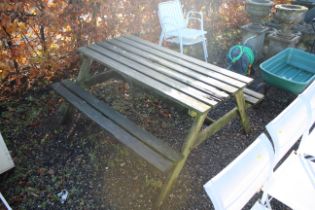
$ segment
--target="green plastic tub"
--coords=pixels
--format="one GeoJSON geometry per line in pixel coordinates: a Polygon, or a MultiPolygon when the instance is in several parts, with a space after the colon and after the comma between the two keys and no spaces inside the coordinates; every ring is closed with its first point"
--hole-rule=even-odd
{"type": "Polygon", "coordinates": [[[307,87],[309,83],[313,81],[315,77],[315,55],[306,52],[295,48],[287,48],[260,64],[261,73],[264,81],[269,84],[291,92],[295,94],[299,94],[307,87]]]}

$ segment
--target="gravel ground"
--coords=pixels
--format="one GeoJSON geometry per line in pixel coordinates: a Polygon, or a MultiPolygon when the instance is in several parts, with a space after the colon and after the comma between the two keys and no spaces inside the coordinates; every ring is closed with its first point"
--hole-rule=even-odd
{"type": "MultiPolygon", "coordinates": [[[[49,89],[35,93],[31,93],[16,100],[0,103],[0,129],[14,160],[16,167],[12,170],[0,176],[0,190],[14,209],[85,209],[132,210],[153,209],[153,201],[157,198],[162,183],[167,176],[161,173],[120,144],[112,137],[80,113],[75,110],[73,122],[66,126],[62,126],[58,123],[60,116],[57,109],[63,101],[59,96],[49,89]],[[57,194],[65,189],[69,193],[66,202],[62,204],[57,194]]],[[[234,120],[192,152],[172,191],[165,201],[162,209],[171,210],[186,209],[190,210],[205,209],[213,209],[211,202],[205,193],[202,186],[236,157],[264,130],[264,126],[276,116],[293,100],[295,96],[281,90],[271,87],[262,102],[248,110],[252,131],[248,134],[244,134],[238,118],[234,120]]],[[[185,136],[192,122],[185,109],[179,107],[168,101],[162,100],[137,87],[131,92],[129,86],[118,80],[111,80],[105,83],[92,87],[90,91],[135,122],[139,125],[165,141],[172,147],[178,151],[181,147],[185,136]]],[[[210,50],[210,60],[217,65],[224,66],[224,56],[223,51],[210,50]]],[[[220,116],[235,104],[232,100],[219,106],[209,114],[214,117],[220,116]]],[[[275,209],[288,209],[275,202],[275,209]]],[[[217,45],[210,49],[220,49],[217,45]]],[[[200,49],[193,53],[201,54],[200,49]]],[[[255,83],[260,83],[258,78],[255,83]]],[[[250,209],[249,205],[244,209],[250,209]]]]}
{"type": "MultiPolygon", "coordinates": [[[[13,156],[16,165],[14,169],[0,176],[0,189],[14,209],[152,209],[152,202],[157,197],[163,180],[165,176],[120,144],[113,138],[84,116],[77,112],[72,123],[67,126],[59,126],[57,109],[62,101],[54,92],[47,90],[41,93],[31,94],[19,100],[4,103],[0,106],[1,116],[1,131],[13,156]],[[64,189],[68,191],[69,195],[65,203],[61,204],[57,194],[64,189]]],[[[264,100],[256,106],[249,109],[248,113],[251,123],[251,130],[250,134],[244,134],[238,118],[234,120],[192,152],[171,193],[166,200],[163,209],[213,209],[211,202],[203,190],[203,184],[214,176],[238,155],[264,130],[264,126],[276,116],[294,99],[293,95],[272,87],[268,91],[264,100]]],[[[132,94],[128,86],[121,81],[112,80],[95,87],[90,90],[105,101],[137,123],[168,143],[173,148],[179,150],[183,142],[187,130],[192,122],[187,114],[187,110],[175,106],[171,103],[149,95],[139,88],[132,94]]],[[[211,112],[212,116],[220,115],[233,105],[234,101],[228,101],[211,112]]],[[[275,204],[276,209],[287,209],[275,204]]]]}

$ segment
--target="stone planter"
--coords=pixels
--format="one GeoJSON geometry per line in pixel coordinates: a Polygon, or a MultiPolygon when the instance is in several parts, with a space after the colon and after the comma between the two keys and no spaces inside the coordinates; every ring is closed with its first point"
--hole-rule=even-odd
{"type": "Polygon", "coordinates": [[[262,20],[269,15],[270,12],[273,4],[272,1],[266,0],[246,0],[245,7],[246,12],[248,15],[252,23],[252,26],[250,27],[257,28],[263,28],[262,24],[262,20]]]}
{"type": "Polygon", "coordinates": [[[300,5],[280,4],[275,6],[276,9],[275,18],[279,21],[280,25],[280,35],[288,36],[292,35],[291,28],[298,23],[303,20],[305,13],[308,9],[309,8],[300,5]]]}

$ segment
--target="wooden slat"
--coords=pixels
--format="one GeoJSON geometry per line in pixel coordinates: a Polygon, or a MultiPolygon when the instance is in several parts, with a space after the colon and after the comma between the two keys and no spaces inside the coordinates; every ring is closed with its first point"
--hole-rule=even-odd
{"type": "MultiPolygon", "coordinates": [[[[118,62],[132,68],[133,69],[162,83],[178,90],[200,101],[209,105],[214,106],[218,103],[217,99],[214,98],[209,95],[194,88],[186,85],[180,82],[166,76],[160,73],[138,63],[134,61],[105,48],[100,46],[101,45],[93,45],[89,47],[89,48],[94,50],[103,55],[105,55],[118,62]]],[[[157,90],[160,87],[156,87],[157,90]]]]}
{"type": "Polygon", "coordinates": [[[247,88],[244,88],[243,93],[244,91],[244,95],[246,102],[253,104],[256,104],[260,102],[264,97],[264,95],[260,93],[247,88]]]}
{"type": "MultiPolygon", "coordinates": [[[[207,76],[202,75],[183,67],[159,58],[151,54],[149,54],[129,45],[124,44],[124,43],[117,40],[111,40],[107,42],[99,44],[105,47],[116,52],[121,53],[121,50],[118,49],[122,48],[129,52],[123,52],[124,56],[125,56],[151,68],[175,79],[177,79],[189,85],[199,89],[208,93],[209,94],[214,96],[218,98],[225,98],[230,96],[212,85],[219,82],[207,76]]],[[[231,87],[232,92],[238,89],[231,87]]]]}
{"type": "Polygon", "coordinates": [[[173,63],[174,67],[176,63],[178,68],[188,68],[192,71],[194,71],[200,74],[210,77],[214,79],[215,83],[214,85],[221,89],[231,93],[235,93],[236,92],[238,88],[243,88],[246,84],[225,76],[216,72],[201,67],[193,64],[189,62],[178,59],[163,53],[162,52],[131,40],[122,37],[118,39],[116,39],[123,42],[126,44],[136,47],[141,50],[151,54],[153,54],[160,57],[160,59],[156,61],[161,62],[165,65],[167,60],[173,63]]]}
{"type": "Polygon", "coordinates": [[[238,109],[235,107],[223,116],[207,127],[202,130],[199,134],[198,139],[196,143],[193,147],[194,148],[198,147],[199,145],[211,136],[213,135],[221,129],[231,121],[231,119],[235,118],[236,117],[238,113],[238,109]]]}
{"type": "Polygon", "coordinates": [[[180,155],[163,142],[145,130],[140,128],[128,119],[122,115],[115,111],[103,102],[99,100],[95,97],[72,82],[68,81],[63,81],[64,86],[81,98],[85,100],[89,104],[93,107],[100,112],[130,133],[135,136],[145,144],[167,158],[173,161],[177,161],[181,159],[181,155],[180,155]]]}
{"type": "Polygon", "coordinates": [[[168,160],[148,147],[126,131],[118,126],[110,120],[101,114],[84,101],[72,93],[59,83],[53,84],[53,88],[68,101],[74,106],[104,129],[110,133],[118,140],[146,160],[161,171],[165,171],[172,167],[172,162],[168,160]]]}
{"type": "Polygon", "coordinates": [[[181,92],[167,86],[130,68],[112,59],[87,48],[80,48],[79,51],[85,55],[92,58],[97,61],[114,69],[121,74],[134,79],[142,84],[152,88],[154,90],[158,89],[159,93],[169,97],[172,100],[174,100],[183,105],[189,109],[193,109],[197,112],[203,113],[209,110],[211,106],[205,104],[181,92]]]}
{"type": "Polygon", "coordinates": [[[245,94],[250,95],[256,98],[263,99],[264,97],[264,95],[260,93],[247,88],[245,88],[243,89],[244,93],[247,93],[245,94]]]}
{"type": "Polygon", "coordinates": [[[118,79],[123,80],[124,78],[122,77],[114,71],[110,70],[110,71],[103,72],[95,75],[90,78],[90,79],[85,82],[85,85],[90,86],[92,86],[96,84],[104,82],[110,79],[118,79]]]}
{"type": "Polygon", "coordinates": [[[126,39],[132,40],[137,42],[155,49],[166,54],[171,57],[175,59],[175,58],[180,59],[204,68],[208,69],[209,71],[213,71],[231,78],[240,82],[248,84],[252,82],[253,80],[252,78],[244,76],[228,70],[220,67],[200,60],[193,57],[182,54],[179,53],[173,50],[168,49],[147,41],[131,35],[125,37],[128,38],[126,39]]]}
{"type": "Polygon", "coordinates": [[[259,102],[260,100],[250,95],[248,95],[244,93],[244,96],[246,103],[255,104],[259,102]]]}

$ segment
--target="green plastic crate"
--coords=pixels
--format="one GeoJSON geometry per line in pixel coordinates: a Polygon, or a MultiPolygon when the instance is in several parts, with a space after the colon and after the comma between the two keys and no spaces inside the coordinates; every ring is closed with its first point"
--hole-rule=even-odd
{"type": "Polygon", "coordinates": [[[291,92],[295,94],[299,94],[307,87],[309,83],[313,81],[315,77],[315,55],[306,52],[295,48],[287,48],[260,64],[260,67],[263,80],[269,84],[291,92]]]}

